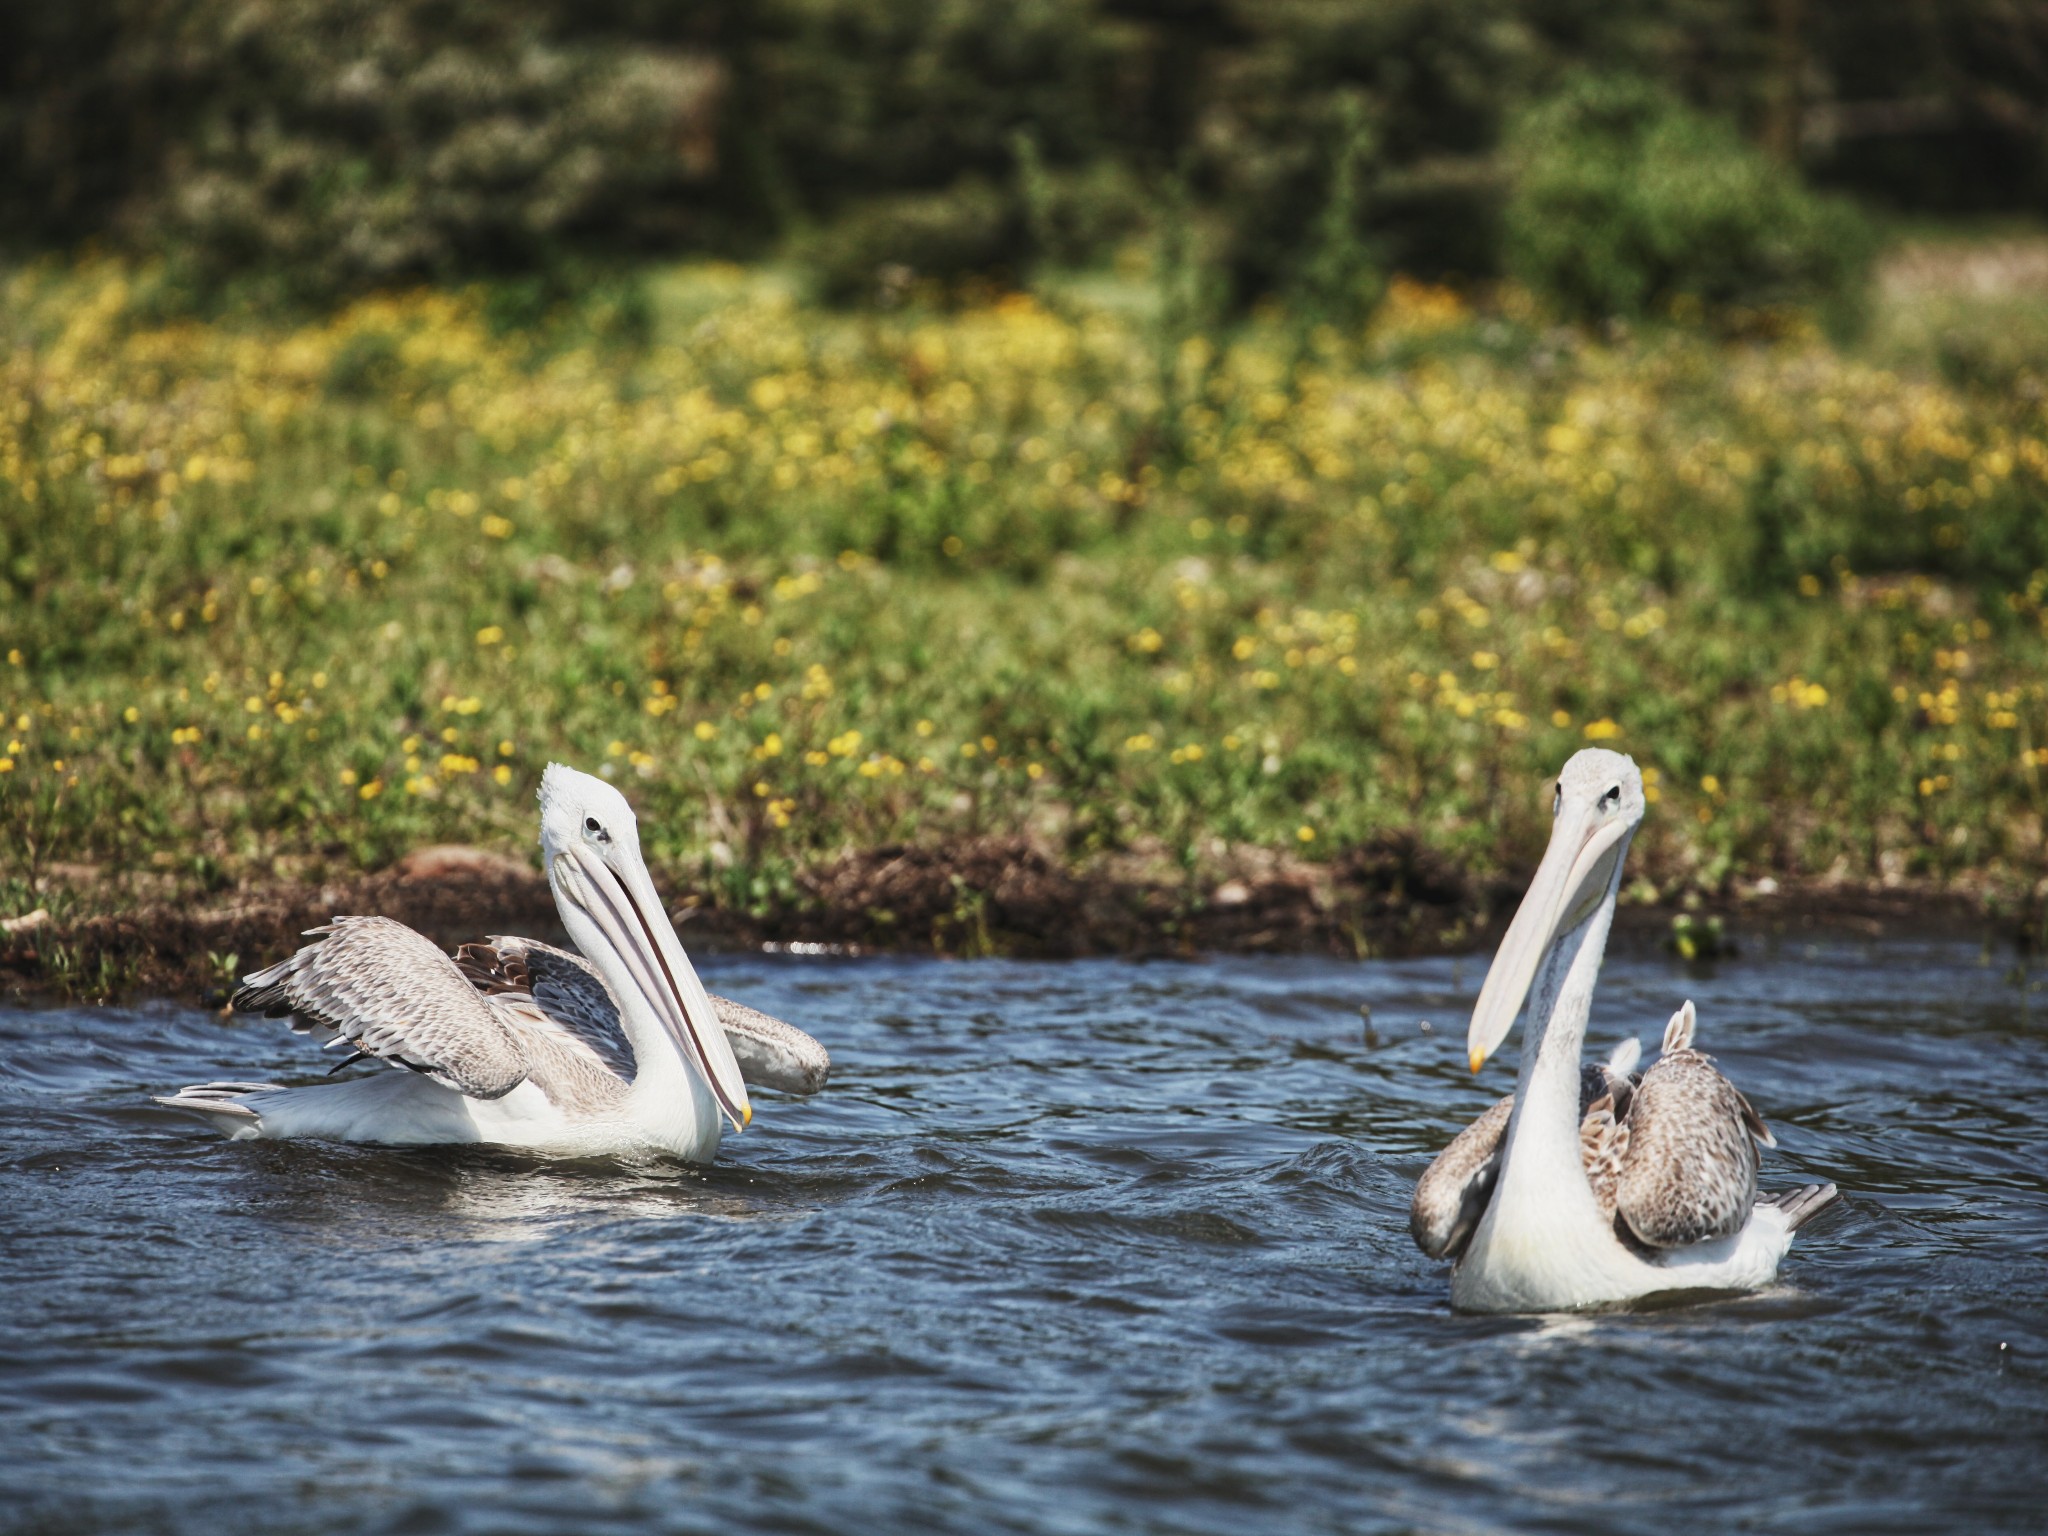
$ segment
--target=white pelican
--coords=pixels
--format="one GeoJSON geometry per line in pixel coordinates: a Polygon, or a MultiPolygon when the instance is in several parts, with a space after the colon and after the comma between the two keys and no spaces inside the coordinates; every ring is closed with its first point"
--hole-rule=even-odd
{"type": "Polygon", "coordinates": [[[1796,1230],[1836,1196],[1833,1183],[1757,1198],[1758,1144],[1776,1145],[1760,1118],[1706,1055],[1691,1048],[1696,1018],[1690,1001],[1669,1022],[1660,1059],[1638,1078],[1634,1042],[1625,1043],[1605,1067],[1581,1067],[1580,1054],[1593,992],[1617,902],[1626,850],[1645,812],[1641,778],[1631,758],[1593,748],[1574,755],[1557,781],[1551,844],[1484,981],[1467,1033],[1471,1068],[1477,1072],[1511,1030],[1526,996],[1528,1020],[1516,1093],[1496,1104],[1448,1145],[1417,1186],[1410,1227],[1426,1254],[1453,1259],[1452,1302],[1461,1309],[1492,1312],[1548,1311],[1612,1304],[1660,1292],[1753,1289],[1772,1280],[1796,1230]]]}
{"type": "Polygon", "coordinates": [[[247,977],[232,999],[236,1010],[292,1017],[295,1030],[326,1029],[355,1052],[342,1066],[367,1057],[401,1068],[308,1088],[231,1082],[196,1085],[156,1102],[197,1113],[233,1138],[306,1138],[390,1144],[491,1143],[568,1156],[656,1152],[701,1162],[714,1158],[726,1119],[738,1130],[752,1118],[745,1081],[805,1093],[822,1087],[830,1062],[819,1043],[783,1022],[707,995],[670,924],[641,856],[634,813],[619,791],[589,775],[551,764],[539,792],[544,867],[563,922],[582,956],[519,938],[465,947],[454,960],[418,932],[381,917],[338,917],[290,959],[247,977]]]}

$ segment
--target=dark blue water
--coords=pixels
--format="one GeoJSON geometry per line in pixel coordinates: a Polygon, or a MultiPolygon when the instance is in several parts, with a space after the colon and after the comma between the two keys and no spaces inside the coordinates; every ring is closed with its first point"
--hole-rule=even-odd
{"type": "Polygon", "coordinates": [[[836,1079],[815,1102],[757,1100],[756,1124],[710,1169],[547,1164],[500,1153],[231,1144],[142,1096],[207,1077],[308,1078],[325,1063],[281,1026],[164,1007],[0,1012],[0,1529],[31,1531],[1339,1531],[2042,1530],[2048,1523],[2048,991],[1972,947],[1837,946],[1748,955],[1709,974],[1648,957],[1609,963],[1590,1044],[1655,1033],[1683,995],[1699,1001],[1702,1037],[1779,1133],[1766,1185],[1835,1178],[1845,1199],[1800,1237],[1777,1290],[1743,1300],[1571,1319],[1468,1319],[1447,1310],[1445,1276],[1410,1247],[1404,1213],[1411,1181],[1454,1128],[1512,1082],[1512,1050],[1476,1084],[1462,1068],[1462,1028],[1482,962],[955,963],[770,957],[712,960],[711,986],[809,1027],[834,1050],[836,1079]]]}

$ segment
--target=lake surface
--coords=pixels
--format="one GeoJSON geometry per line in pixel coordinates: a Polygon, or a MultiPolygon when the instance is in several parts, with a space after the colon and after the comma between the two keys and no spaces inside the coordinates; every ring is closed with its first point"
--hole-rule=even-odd
{"type": "Polygon", "coordinates": [[[543,1163],[502,1153],[233,1143],[143,1097],[210,1077],[310,1080],[322,1058],[282,1026],[166,1006],[0,1012],[0,1528],[12,1531],[1484,1531],[2042,1531],[2048,1512],[2048,989],[1974,946],[1834,944],[1751,950],[1711,970],[1643,954],[1609,960],[1588,1049],[1636,1032],[1649,1050],[1682,997],[1699,1002],[1701,1037],[1778,1132],[1765,1187],[1834,1178],[1845,1198],[1800,1235],[1776,1290],[1741,1300],[1577,1318],[1488,1320],[1450,1313],[1446,1273],[1412,1249],[1404,1215],[1412,1181],[1454,1130],[1513,1082],[1513,1047],[1476,1083],[1463,1068],[1463,1028],[1485,961],[970,962],[724,956],[702,967],[711,987],[801,1023],[831,1045],[836,1077],[814,1102],[758,1097],[755,1124],[710,1168],[543,1163]]]}

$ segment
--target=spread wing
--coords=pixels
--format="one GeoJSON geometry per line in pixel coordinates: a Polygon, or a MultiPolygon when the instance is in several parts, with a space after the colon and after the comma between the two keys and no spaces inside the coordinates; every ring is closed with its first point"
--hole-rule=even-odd
{"type": "Polygon", "coordinates": [[[278,964],[245,977],[231,1001],[236,1011],[286,1017],[300,1034],[323,1028],[334,1033],[330,1045],[346,1041],[358,1053],[408,1068],[473,1098],[499,1099],[527,1078],[533,1064],[525,1042],[503,1010],[481,995],[435,944],[404,925],[383,917],[346,916],[306,933],[315,940],[278,964]]]}
{"type": "MultiPolygon", "coordinates": [[[[457,955],[462,971],[480,991],[527,994],[547,1016],[574,1034],[628,1079],[634,1071],[631,1049],[621,1025],[617,1005],[602,977],[581,955],[533,940],[495,935],[485,944],[464,945],[457,955]]],[[[830,1055],[816,1039],[781,1020],[714,994],[711,1000],[747,1084],[802,1095],[814,1094],[824,1087],[830,1071],[830,1055]]]]}

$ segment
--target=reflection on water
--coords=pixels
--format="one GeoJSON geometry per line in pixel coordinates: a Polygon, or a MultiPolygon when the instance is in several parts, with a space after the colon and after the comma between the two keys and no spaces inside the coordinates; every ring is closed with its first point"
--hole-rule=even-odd
{"type": "Polygon", "coordinates": [[[1846,1198],[1798,1241],[1778,1287],[1743,1299],[1571,1319],[1464,1319],[1405,1234],[1408,1187],[1437,1146],[1512,1080],[1511,1060],[1474,1082],[1459,1047],[1480,966],[1470,961],[1009,964],[761,957],[713,962],[715,986],[810,1027],[833,1048],[837,1079],[818,1102],[770,1101],[716,1166],[542,1162],[501,1152],[233,1144],[144,1102],[145,1093],[212,1076],[310,1077],[321,1065],[281,1027],[166,1008],[0,1012],[0,1530],[872,1530],[1181,1531],[1688,1527],[1812,1531],[2039,1528],[2039,1440],[2048,1416],[2048,1170],[2041,1155],[2048,1072],[2042,985],[1969,947],[1823,945],[1692,970],[1649,956],[1609,964],[1589,1048],[1655,1032],[1684,995],[1700,1004],[1702,1037],[1778,1131],[1766,1186],[1833,1177],[1846,1198]]]}

